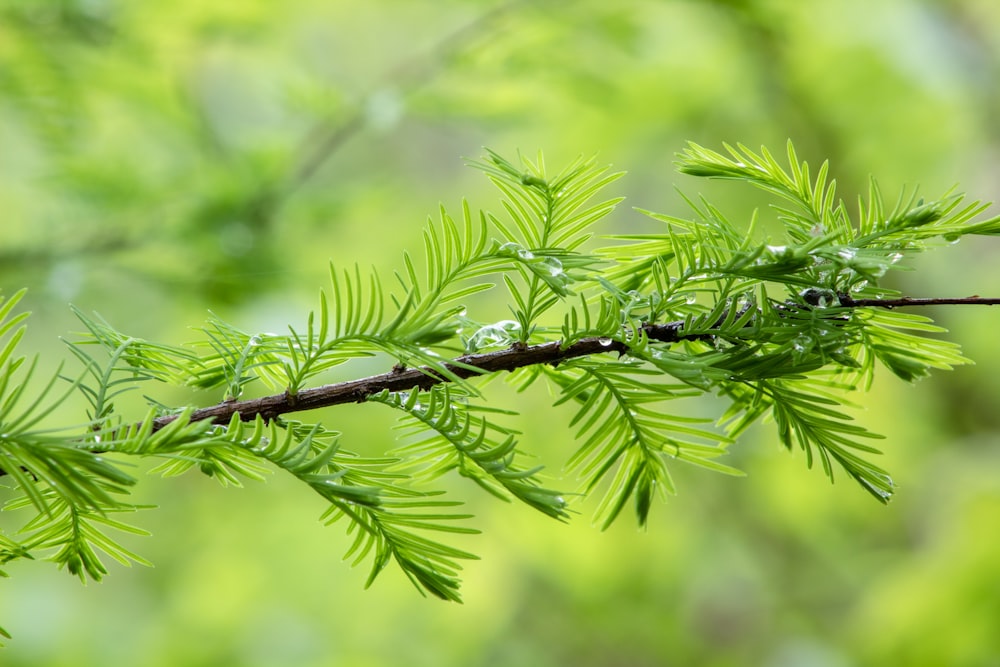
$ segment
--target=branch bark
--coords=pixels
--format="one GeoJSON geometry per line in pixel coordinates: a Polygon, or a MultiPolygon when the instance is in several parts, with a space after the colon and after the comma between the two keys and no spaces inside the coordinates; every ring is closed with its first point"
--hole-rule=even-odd
{"type": "MultiPolygon", "coordinates": [[[[417,368],[395,369],[379,375],[307,389],[293,395],[286,393],[239,401],[228,401],[194,411],[190,420],[196,421],[209,419],[216,423],[225,424],[238,412],[242,421],[254,420],[258,414],[268,420],[287,413],[327,407],[340,404],[365,401],[368,397],[386,390],[393,392],[417,389],[425,390],[449,380],[430,367],[417,368]]],[[[596,337],[586,337],[563,349],[559,341],[527,346],[515,345],[505,349],[486,353],[466,354],[445,365],[449,372],[461,378],[501,371],[510,371],[539,364],[556,364],[569,359],[605,352],[627,352],[627,346],[618,341],[596,337]]],[[[682,321],[660,325],[651,325],[645,328],[650,338],[667,342],[676,342],[683,337],[680,333],[682,321]]],[[[173,414],[155,419],[154,430],[162,428],[176,419],[173,414]]]]}
{"type": "Polygon", "coordinates": [[[847,295],[843,294],[837,296],[842,307],[880,307],[889,308],[913,306],[954,305],[1000,305],[1000,298],[984,298],[977,295],[959,298],[923,298],[903,297],[896,299],[853,299],[847,295]]]}
{"type": "MultiPolygon", "coordinates": [[[[191,421],[209,420],[219,424],[227,424],[237,412],[242,421],[251,421],[259,415],[268,420],[284,414],[355,402],[362,402],[370,396],[386,390],[393,392],[417,389],[425,390],[450,380],[434,369],[424,367],[403,369],[397,368],[383,374],[303,390],[294,396],[286,393],[239,401],[227,401],[193,411],[191,421]]],[[[585,337],[564,348],[559,341],[530,345],[516,345],[492,352],[463,355],[444,365],[450,373],[461,378],[501,371],[509,371],[538,364],[556,365],[569,359],[609,352],[626,353],[629,347],[619,341],[596,337],[585,337]]],[[[842,308],[878,307],[887,308],[944,305],[1000,305],[1000,298],[987,298],[976,296],[953,298],[854,299],[844,293],[837,296],[842,308]]],[[[645,325],[642,330],[652,340],[667,342],[711,337],[703,333],[685,335],[682,321],[645,325]]],[[[163,428],[176,419],[176,414],[156,418],[153,425],[154,431],[163,428]]],[[[0,478],[9,473],[0,467],[0,478]]]]}
{"type": "MultiPolygon", "coordinates": [[[[293,395],[286,393],[239,401],[227,401],[194,411],[191,421],[209,420],[221,424],[228,423],[234,414],[239,413],[241,421],[251,421],[259,415],[266,419],[272,419],[284,414],[355,402],[363,402],[370,396],[385,390],[392,392],[416,389],[425,390],[448,380],[433,369],[423,367],[393,370],[379,375],[307,389],[293,395]]],[[[501,371],[510,371],[539,364],[555,365],[573,358],[608,352],[627,353],[628,347],[619,341],[587,336],[562,349],[559,341],[527,346],[523,345],[486,353],[466,354],[445,365],[448,371],[461,378],[501,371]]],[[[960,298],[938,298],[856,299],[842,293],[838,296],[841,307],[878,307],[887,308],[940,305],[1000,305],[1000,298],[986,298],[975,296],[960,298]]],[[[707,337],[703,333],[688,335],[683,334],[683,322],[644,325],[643,331],[653,341],[668,342],[707,337]]],[[[155,419],[154,430],[162,428],[177,418],[173,414],[155,419]]]]}

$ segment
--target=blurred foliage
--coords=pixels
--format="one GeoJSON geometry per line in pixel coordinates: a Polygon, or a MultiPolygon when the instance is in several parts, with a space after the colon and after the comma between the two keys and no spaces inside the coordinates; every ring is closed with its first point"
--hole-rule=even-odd
{"type": "MultiPolygon", "coordinates": [[[[495,197],[462,162],[488,145],[504,154],[542,149],[554,165],[591,153],[631,171],[621,183],[630,201],[666,212],[683,205],[672,185],[719,201],[717,185],[674,176],[671,163],[686,141],[779,145],[790,136],[805,160],[831,159],[846,200],[863,191],[870,172],[890,194],[907,182],[935,194],[957,183],[978,198],[997,199],[1000,180],[1000,7],[989,0],[903,0],[802,3],[785,0],[627,0],[615,3],[424,1],[239,3],[2,0],[0,7],[0,285],[6,297],[24,285],[34,315],[28,348],[60,357],[59,335],[75,328],[67,301],[156,340],[183,341],[208,308],[250,330],[280,329],[308,308],[332,258],[385,267],[420,241],[424,218],[444,202],[495,197]]],[[[467,567],[464,606],[437,604],[415,595],[402,576],[390,575],[367,592],[339,559],[344,536],[318,527],[303,508],[316,500],[277,477],[267,487],[221,492],[199,477],[149,485],[137,502],[161,504],[141,549],[158,567],[144,572],[114,567],[110,579],[86,589],[31,563],[14,563],[0,595],[0,616],[16,637],[4,654],[4,665],[164,664],[657,665],[985,665],[1000,662],[996,519],[1000,505],[997,390],[996,313],[942,308],[933,314],[978,364],[907,388],[878,375],[860,420],[888,437],[883,462],[902,487],[892,504],[882,509],[845,484],[832,488],[779,449],[767,429],[749,432],[730,462],[754,473],[743,481],[678,470],[678,494],[641,533],[622,523],[601,534],[577,520],[568,526],[469,496],[486,535],[461,542],[484,558],[467,567]]],[[[913,296],[995,295],[997,244],[979,239],[912,262],[917,270],[892,286],[913,296]]],[[[571,410],[552,410],[550,398],[529,393],[507,399],[526,415],[525,431],[549,433],[548,449],[567,452],[571,410]]],[[[358,406],[337,425],[378,453],[394,445],[370,426],[377,406],[358,406]]],[[[607,232],[648,233],[654,222],[619,207],[607,232]]],[[[739,217],[762,199],[726,188],[723,211],[739,217]]]]}

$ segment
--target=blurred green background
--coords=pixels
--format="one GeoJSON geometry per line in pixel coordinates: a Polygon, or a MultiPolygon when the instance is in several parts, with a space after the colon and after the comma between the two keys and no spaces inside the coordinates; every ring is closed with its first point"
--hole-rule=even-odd
{"type": "MultiPolygon", "coordinates": [[[[655,228],[630,206],[684,214],[679,193],[704,194],[731,216],[744,219],[762,199],[750,189],[678,176],[671,162],[688,139],[717,149],[723,141],[782,149],[787,137],[811,163],[830,158],[841,194],[852,202],[873,173],[890,199],[907,183],[934,197],[956,184],[975,198],[1000,199],[1000,5],[993,0],[665,0],[482,2],[449,0],[140,2],[0,0],[0,290],[7,295],[27,285],[31,335],[25,346],[53,370],[66,355],[58,337],[78,328],[66,304],[97,311],[126,332],[173,344],[189,340],[210,309],[246,330],[276,330],[303,322],[332,261],[393,270],[440,204],[499,209],[497,196],[480,174],[463,166],[486,146],[509,156],[542,150],[552,168],[591,154],[630,173],[612,192],[629,196],[602,232],[648,232],[655,228]]],[[[363,591],[364,573],[339,560],[349,542],[340,528],[318,524],[322,502],[284,478],[232,490],[193,474],[174,480],[143,479],[137,498],[162,506],[136,519],[155,535],[130,541],[156,568],[112,566],[109,579],[86,587],[42,562],[15,563],[0,586],[0,622],[16,637],[0,655],[4,666],[163,665],[551,666],[740,665],[843,667],[854,665],[1000,665],[1000,359],[995,343],[1000,315],[994,309],[941,309],[930,313],[977,363],[910,387],[881,374],[857,418],[887,436],[883,461],[901,488],[886,508],[849,483],[834,484],[782,449],[766,426],[750,432],[728,461],[750,473],[742,480],[675,466],[680,495],[654,510],[648,531],[639,531],[625,516],[605,534],[590,525],[591,503],[569,526],[483,496],[457,482],[484,532],[460,543],[483,557],[466,568],[463,606],[423,598],[394,570],[363,591]]],[[[1000,295],[999,243],[974,239],[918,258],[893,285],[913,296],[1000,295]]],[[[519,425],[556,474],[574,445],[543,391],[516,397],[498,384],[500,402],[524,412],[519,425]]],[[[354,406],[327,415],[349,448],[379,451],[394,445],[390,416],[373,406],[354,406]]]]}

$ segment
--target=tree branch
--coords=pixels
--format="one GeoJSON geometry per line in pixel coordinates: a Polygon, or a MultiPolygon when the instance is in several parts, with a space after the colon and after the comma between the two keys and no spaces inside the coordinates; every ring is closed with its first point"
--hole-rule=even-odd
{"type": "MultiPolygon", "coordinates": [[[[284,414],[348,403],[365,401],[368,397],[386,390],[393,392],[415,389],[425,390],[449,380],[432,368],[393,369],[383,374],[303,390],[294,395],[286,393],[239,401],[227,401],[194,411],[191,416],[192,421],[209,420],[221,424],[228,423],[234,414],[239,413],[241,421],[251,421],[259,415],[266,419],[272,419],[284,414]]],[[[627,353],[629,347],[620,341],[597,337],[585,337],[564,348],[559,341],[530,345],[516,345],[497,351],[462,355],[444,366],[452,375],[462,378],[502,371],[510,371],[539,364],[555,365],[573,358],[608,352],[627,353]]],[[[939,305],[1000,305],[1000,298],[986,298],[975,296],[960,298],[921,298],[903,297],[896,299],[854,299],[842,293],[838,300],[842,307],[877,307],[888,308],[939,305]]],[[[643,325],[642,330],[649,339],[661,342],[677,342],[683,339],[696,339],[708,337],[704,333],[684,335],[682,320],[668,323],[643,325]]],[[[154,430],[159,430],[177,418],[173,414],[155,419],[154,430]]]]}
{"type": "MultiPolygon", "coordinates": [[[[396,392],[414,389],[425,390],[450,380],[433,368],[397,368],[382,374],[303,390],[294,395],[286,393],[239,401],[232,400],[196,410],[190,416],[191,421],[210,420],[218,424],[226,424],[238,413],[242,421],[251,421],[259,415],[265,419],[273,419],[285,414],[355,402],[363,402],[369,397],[383,391],[396,392]]],[[[539,364],[555,365],[574,358],[609,352],[628,353],[629,347],[620,341],[593,336],[582,338],[563,349],[559,341],[530,345],[516,345],[497,351],[463,355],[443,365],[455,377],[464,378],[501,371],[510,371],[539,364]]],[[[1000,305],[1000,299],[975,296],[959,298],[923,298],[903,297],[896,299],[854,299],[844,293],[837,296],[841,307],[879,307],[888,308],[937,305],[1000,305]]],[[[664,342],[710,338],[710,333],[684,334],[682,320],[667,323],[643,325],[642,330],[649,339],[664,342]]],[[[177,419],[177,415],[165,415],[154,420],[153,429],[158,431],[177,419]]],[[[7,471],[0,467],[0,477],[7,475],[7,471]]]]}
{"type": "Polygon", "coordinates": [[[913,306],[950,305],[1000,305],[1000,298],[984,298],[977,295],[960,298],[921,298],[903,297],[896,299],[853,299],[845,294],[838,295],[839,302],[842,307],[880,307],[889,308],[913,306]]]}
{"type": "MultiPolygon", "coordinates": [[[[362,402],[370,396],[386,390],[393,392],[404,391],[416,388],[425,390],[449,380],[430,367],[395,369],[379,375],[302,390],[293,396],[287,393],[240,401],[227,401],[194,411],[191,416],[191,421],[208,420],[225,425],[238,412],[242,421],[254,420],[258,414],[268,420],[287,413],[314,409],[352,402],[362,402]]],[[[625,353],[629,348],[621,342],[597,337],[586,337],[563,349],[559,341],[527,346],[515,345],[499,351],[463,355],[444,365],[449,372],[460,378],[500,371],[510,371],[539,364],[556,364],[573,358],[606,352],[625,353]]],[[[676,342],[684,336],[680,332],[682,322],[644,327],[650,338],[668,342],[676,342]]],[[[177,418],[174,414],[155,419],[154,430],[159,430],[177,418]]]]}

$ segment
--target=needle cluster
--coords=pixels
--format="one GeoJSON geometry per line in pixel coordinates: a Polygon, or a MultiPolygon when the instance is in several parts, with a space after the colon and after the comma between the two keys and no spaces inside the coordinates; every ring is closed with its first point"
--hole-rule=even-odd
{"type": "Polygon", "coordinates": [[[953,343],[927,336],[942,331],[926,318],[888,307],[922,304],[880,285],[908,256],[971,234],[1000,235],[1000,217],[978,220],[986,206],[950,193],[930,202],[906,194],[889,207],[874,181],[852,213],[838,195],[825,163],[813,175],[789,142],[783,163],[767,151],[727,146],[723,154],[692,144],[678,158],[681,173],[747,183],[769,193],[781,232],[766,234],[756,212],[734,222],[708,201],[691,199],[683,216],[641,211],[661,225],[654,234],[613,236],[595,244],[595,230],[623,199],[606,193],[621,176],[592,160],[579,160],[560,172],[549,172],[542,158],[513,162],[491,152],[474,164],[499,188],[503,205],[494,213],[463,203],[456,216],[443,209],[425,228],[421,252],[405,255],[392,277],[336,263],[314,311],[284,333],[251,333],[214,318],[192,345],[169,345],[131,337],[99,318],[76,312],[87,331],[67,345],[75,364],[38,383],[37,363],[16,354],[27,314],[15,311],[23,291],[0,303],[0,464],[7,510],[28,517],[17,534],[0,534],[0,562],[44,556],[82,579],[105,576],[104,556],[125,563],[146,561],[117,542],[117,533],[143,533],[122,517],[146,508],[128,501],[137,480],[122,463],[132,457],[155,459],[157,474],[174,476],[196,471],[235,486],[278,469],[318,493],[327,506],[322,518],[347,528],[347,559],[370,564],[369,583],[390,564],[399,567],[421,591],[458,601],[460,562],[475,556],[448,543],[449,534],[476,532],[456,501],[434,484],[443,475],[459,474],[499,499],[520,502],[560,521],[570,517],[570,497],[598,494],[597,520],[606,528],[630,505],[644,525],[657,498],[676,491],[670,470],[681,463],[727,474],[743,474],[724,462],[728,449],[748,426],[768,416],[782,445],[803,450],[807,465],[818,463],[827,476],[851,478],[881,503],[895,491],[889,474],[873,462],[876,436],[845,413],[845,391],[867,388],[878,365],[908,381],[967,362],[953,343]],[[564,465],[581,480],[578,488],[554,489],[534,454],[539,435],[518,432],[514,414],[490,405],[488,380],[501,375],[520,388],[544,383],[556,394],[555,403],[575,406],[568,424],[576,443],[564,465]],[[336,428],[336,405],[366,401],[400,414],[403,446],[378,457],[356,455],[336,428]],[[385,360],[384,374],[331,383],[328,379],[366,356],[385,360]],[[89,409],[72,428],[52,418],[70,393],[84,396],[89,409]],[[683,402],[709,394],[724,401],[717,419],[693,419],[683,402]],[[197,388],[189,405],[168,405],[154,397],[167,384],[197,388]],[[120,395],[141,389],[149,406],[143,415],[118,407],[120,395]],[[508,304],[502,313],[486,310],[500,293],[508,304]]]}

